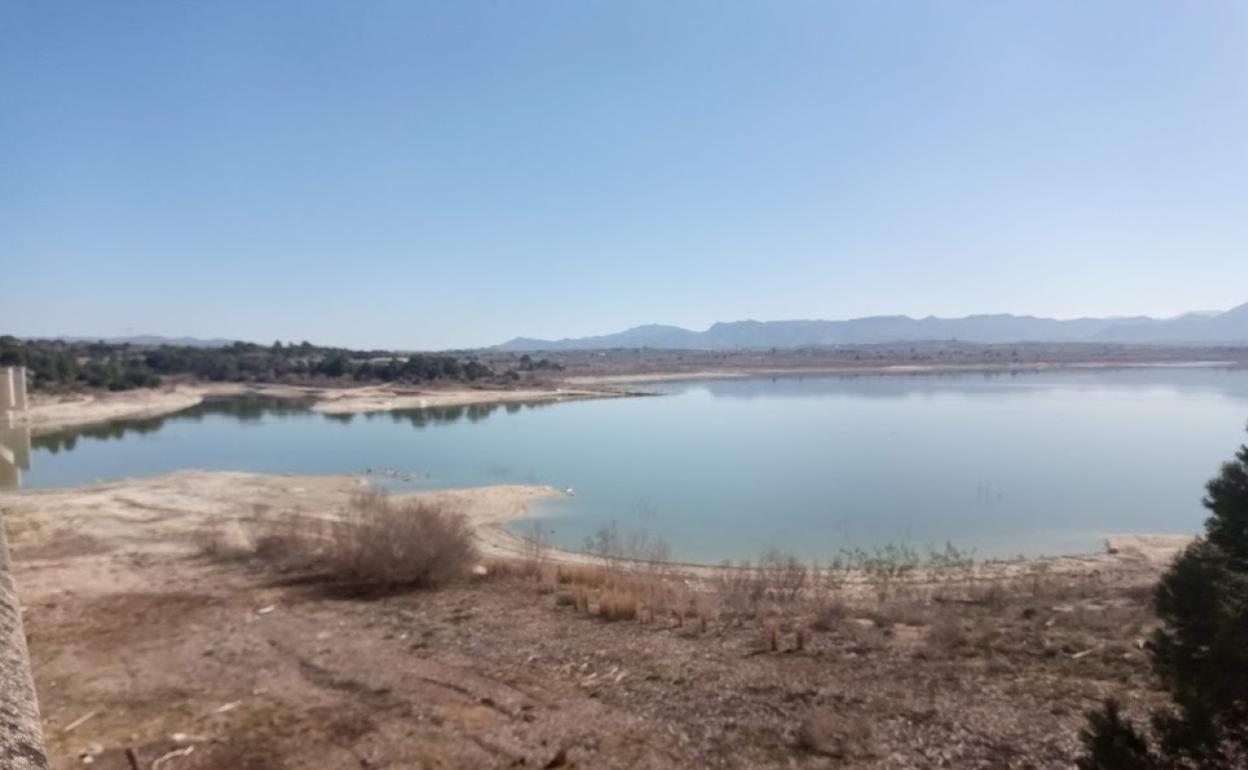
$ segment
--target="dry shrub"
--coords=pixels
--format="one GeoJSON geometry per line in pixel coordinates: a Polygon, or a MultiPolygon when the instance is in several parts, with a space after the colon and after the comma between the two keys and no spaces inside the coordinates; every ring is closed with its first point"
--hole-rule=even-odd
{"type": "Polygon", "coordinates": [[[627,620],[634,620],[637,616],[638,603],[636,592],[626,589],[610,589],[603,592],[599,599],[599,614],[602,619],[608,622],[627,620]]]}
{"type": "Polygon", "coordinates": [[[475,561],[476,553],[471,530],[464,516],[447,508],[422,502],[397,505],[387,495],[373,492],[353,498],[348,518],[331,526],[327,552],[327,565],[336,576],[353,581],[372,584],[419,587],[436,587],[465,574],[475,561]]]}
{"type": "Polygon", "coordinates": [[[462,515],[444,507],[421,502],[396,504],[385,493],[371,492],[353,497],[344,520],[319,519],[292,513],[254,522],[251,556],[280,569],[301,569],[315,572],[321,579],[377,588],[434,588],[466,574],[477,559],[471,530],[462,515]]]}
{"type": "Polygon", "coordinates": [[[523,577],[527,577],[535,580],[541,580],[548,560],[548,553],[551,547],[551,533],[538,522],[531,522],[527,528],[520,535],[523,557],[520,563],[520,573],[523,577]]]}
{"type": "Polygon", "coordinates": [[[968,587],[967,594],[970,601],[993,609],[1000,609],[1008,603],[1012,587],[1005,580],[989,580],[976,583],[968,587]]]}
{"type": "Polygon", "coordinates": [[[771,548],[764,552],[759,561],[759,570],[766,596],[776,602],[792,602],[798,598],[807,582],[807,567],[796,555],[771,548]]]}
{"type": "Polygon", "coordinates": [[[612,521],[598,530],[594,535],[586,538],[584,546],[585,553],[602,561],[603,567],[608,573],[615,575],[627,569],[633,572],[641,572],[664,569],[673,557],[670,547],[663,539],[643,528],[621,533],[616,522],[612,521]]]}
{"type": "Polygon", "coordinates": [[[592,566],[578,565],[561,565],[556,566],[555,579],[558,584],[567,585],[578,585],[596,588],[605,584],[607,576],[601,568],[592,566]]]}
{"type": "Polygon", "coordinates": [[[798,728],[796,738],[797,746],[810,753],[837,759],[866,758],[875,755],[875,737],[870,723],[865,718],[828,711],[823,711],[810,715],[798,728]]]}
{"type": "Polygon", "coordinates": [[[930,628],[926,640],[928,649],[947,657],[953,657],[968,647],[969,640],[960,620],[956,615],[942,614],[935,619],[930,628]]]}
{"type": "Polygon", "coordinates": [[[765,586],[747,559],[735,565],[728,561],[722,563],[714,578],[714,590],[733,613],[756,614],[758,604],[764,596],[765,586]]]}
{"type": "Polygon", "coordinates": [[[485,571],[485,576],[493,580],[504,580],[524,578],[528,576],[528,567],[524,562],[513,559],[502,558],[486,560],[483,564],[485,571]]]}
{"type": "Polygon", "coordinates": [[[809,626],[814,630],[824,632],[831,631],[847,617],[849,611],[847,606],[843,600],[837,598],[820,604],[816,609],[814,618],[809,626]]]}
{"type": "Polygon", "coordinates": [[[698,624],[698,630],[702,633],[706,633],[710,621],[715,619],[716,614],[716,609],[712,600],[705,596],[697,595],[691,598],[690,609],[697,620],[698,624]]]}
{"type": "Polygon", "coordinates": [[[803,651],[808,647],[810,636],[810,631],[808,627],[804,625],[800,625],[796,630],[795,639],[795,651],[803,651]]]}
{"type": "Polygon", "coordinates": [[[760,625],[760,638],[762,649],[774,652],[778,652],[780,648],[780,622],[768,620],[760,625]]]}
{"type": "Polygon", "coordinates": [[[930,622],[932,611],[931,606],[921,601],[908,599],[894,599],[881,604],[867,611],[865,615],[873,620],[877,626],[885,628],[898,624],[913,626],[924,626],[930,622]]]}

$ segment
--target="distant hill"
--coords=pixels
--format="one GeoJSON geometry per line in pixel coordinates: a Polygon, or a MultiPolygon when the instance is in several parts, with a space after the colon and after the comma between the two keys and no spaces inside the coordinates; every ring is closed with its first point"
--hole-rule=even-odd
{"type": "Polygon", "coordinates": [[[619,333],[589,337],[554,340],[516,338],[494,348],[503,351],[546,351],[633,348],[712,350],[856,344],[868,344],[948,340],[984,343],[1040,342],[1090,342],[1182,344],[1215,343],[1248,344],[1248,303],[1224,312],[1196,312],[1162,320],[1148,317],[1058,319],[1002,314],[946,319],[931,317],[916,319],[905,316],[878,316],[838,321],[816,320],[718,322],[703,332],[656,324],[636,327],[619,333]]]}

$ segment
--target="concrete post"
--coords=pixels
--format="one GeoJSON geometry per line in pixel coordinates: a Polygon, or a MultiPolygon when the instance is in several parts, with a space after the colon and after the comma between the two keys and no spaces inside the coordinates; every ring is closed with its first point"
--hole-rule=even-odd
{"type": "Polygon", "coordinates": [[[25,412],[28,408],[27,391],[27,369],[24,367],[12,367],[14,371],[14,409],[25,412]]]}
{"type": "Polygon", "coordinates": [[[13,367],[5,367],[0,373],[0,414],[13,410],[15,407],[15,380],[13,367]]]}
{"type": "Polygon", "coordinates": [[[15,424],[12,413],[0,413],[0,491],[19,489],[21,485],[21,471],[30,469],[31,437],[30,429],[24,425],[15,424]]]}
{"type": "Polygon", "coordinates": [[[25,367],[7,367],[0,371],[0,413],[8,411],[26,411],[28,407],[27,388],[26,379],[27,375],[25,367]]]}
{"type": "Polygon", "coordinates": [[[49,770],[43,741],[41,723],[17,592],[10,570],[10,562],[2,515],[0,515],[0,766],[8,770],[49,770]]]}

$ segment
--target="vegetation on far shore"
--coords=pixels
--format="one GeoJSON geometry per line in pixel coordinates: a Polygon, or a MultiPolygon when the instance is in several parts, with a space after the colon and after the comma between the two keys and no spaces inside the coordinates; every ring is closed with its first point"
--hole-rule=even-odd
{"type": "Polygon", "coordinates": [[[529,355],[509,356],[487,363],[474,354],[459,355],[351,349],[317,346],[308,342],[290,343],[274,342],[270,347],[239,341],[223,347],[203,347],[53,340],[22,340],[8,335],[0,336],[0,366],[27,366],[34,391],[91,387],[117,391],[160,386],[165,377],[186,376],[212,382],[283,382],[296,383],[334,381],[361,383],[408,383],[502,381],[515,381],[527,372],[558,371],[563,366],[544,358],[536,359],[529,355]]]}

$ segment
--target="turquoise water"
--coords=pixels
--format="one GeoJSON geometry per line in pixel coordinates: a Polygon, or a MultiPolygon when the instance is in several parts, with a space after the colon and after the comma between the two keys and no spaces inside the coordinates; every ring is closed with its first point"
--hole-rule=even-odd
{"type": "Polygon", "coordinates": [[[405,486],[457,486],[499,483],[547,483],[576,491],[536,510],[559,545],[575,548],[602,525],[615,520],[621,532],[643,528],[665,539],[679,558],[706,561],[753,556],[770,544],[811,557],[829,557],[842,548],[905,542],[920,547],[950,542],[984,556],[1083,552],[1101,549],[1103,535],[1112,532],[1195,532],[1203,523],[1202,485],[1248,436],[1248,371],[1205,366],[1044,373],[776,378],[689,382],[661,386],[664,396],[527,405],[499,405],[326,417],[295,403],[255,398],[214,401],[172,416],[35,438],[23,487],[46,487],[196,468],[302,473],[360,472],[384,467],[413,475],[405,486]]]}

